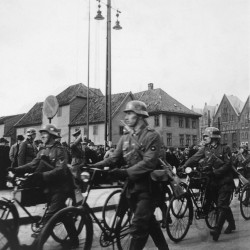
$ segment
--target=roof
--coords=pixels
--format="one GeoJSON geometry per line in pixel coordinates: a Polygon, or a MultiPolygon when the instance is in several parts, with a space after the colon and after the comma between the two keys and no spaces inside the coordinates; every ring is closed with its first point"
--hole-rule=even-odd
{"type": "Polygon", "coordinates": [[[201,115],[189,109],[185,106],[169,95],[161,89],[157,88],[158,89],[152,89],[140,92],[133,94],[135,99],[138,100],[145,102],[147,104],[148,112],[151,113],[165,113],[165,112],[178,114],[191,115],[200,117],[201,115]]]}
{"type": "Polygon", "coordinates": [[[26,126],[33,125],[42,124],[42,112],[43,102],[37,102],[32,108],[14,125],[15,127],[26,126]]]}
{"type": "Polygon", "coordinates": [[[2,136],[7,137],[12,137],[13,134],[15,134],[15,130],[14,125],[26,114],[22,113],[24,114],[13,115],[15,116],[10,116],[9,119],[7,119],[5,120],[4,135],[2,136]]]}
{"type": "MultiPolygon", "coordinates": [[[[96,96],[89,99],[89,111],[90,109],[89,116],[89,123],[101,123],[105,122],[105,96],[96,96]]],[[[126,97],[130,94],[130,92],[127,92],[123,93],[115,94],[111,95],[111,105],[112,109],[111,111],[112,115],[114,115],[121,105],[126,97]]],[[[86,124],[87,122],[87,112],[86,105],[85,105],[71,122],[70,125],[71,126],[86,124]]]]}
{"type": "Polygon", "coordinates": [[[217,111],[218,107],[218,105],[212,106],[214,105],[207,105],[205,104],[203,111],[203,112],[207,112],[208,114],[208,110],[210,112],[210,116],[213,117],[214,117],[217,111]]]}
{"type": "Polygon", "coordinates": [[[240,115],[241,112],[244,106],[244,104],[237,96],[231,95],[226,95],[227,98],[237,114],[240,115]]]}
{"type": "MultiPolygon", "coordinates": [[[[59,104],[59,106],[63,106],[69,104],[71,100],[77,96],[82,97],[87,97],[87,93],[88,87],[81,83],[73,85],[72,85],[67,88],[61,92],[61,93],[56,96],[59,104]]],[[[90,97],[99,96],[103,96],[103,95],[100,89],[90,88],[89,89],[89,95],[90,97]]]]}
{"type": "Polygon", "coordinates": [[[194,111],[194,112],[202,115],[203,113],[203,109],[201,108],[196,108],[192,106],[191,110],[194,111]]]}

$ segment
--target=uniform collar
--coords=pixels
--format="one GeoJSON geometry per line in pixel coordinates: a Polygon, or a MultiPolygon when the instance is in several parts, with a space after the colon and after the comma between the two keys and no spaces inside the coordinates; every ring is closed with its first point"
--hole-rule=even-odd
{"type": "Polygon", "coordinates": [[[211,144],[209,145],[210,149],[216,149],[218,146],[218,144],[213,145],[211,144]]]}
{"type": "Polygon", "coordinates": [[[139,126],[134,128],[133,131],[133,135],[137,135],[138,136],[143,129],[147,127],[145,126],[147,125],[143,124],[139,126]]]}

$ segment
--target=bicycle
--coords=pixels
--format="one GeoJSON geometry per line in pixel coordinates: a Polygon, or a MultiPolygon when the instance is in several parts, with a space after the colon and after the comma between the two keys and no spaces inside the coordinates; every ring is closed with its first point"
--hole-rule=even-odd
{"type": "Polygon", "coordinates": [[[123,250],[123,241],[126,237],[128,233],[127,229],[129,226],[131,219],[131,214],[125,203],[122,195],[119,201],[119,208],[116,210],[114,218],[111,224],[107,225],[103,219],[99,219],[95,213],[94,208],[89,207],[88,200],[89,194],[95,182],[95,178],[98,173],[107,173],[107,170],[101,170],[96,168],[82,167],[83,172],[81,174],[82,183],[81,188],[81,192],[83,192],[82,201],[74,206],[68,207],[61,210],[54,215],[52,217],[45,226],[39,236],[37,247],[38,250],[45,249],[49,249],[58,247],[59,243],[53,239],[53,233],[56,228],[58,233],[60,228],[61,235],[57,234],[58,238],[61,238],[64,243],[69,240],[68,232],[65,229],[62,219],[66,217],[70,217],[73,218],[78,236],[78,248],[81,247],[81,249],[87,250],[91,249],[93,238],[93,222],[97,225],[101,231],[100,239],[99,239],[101,247],[107,247],[112,245],[114,250],[115,244],[119,250],[123,250]]]}
{"type": "Polygon", "coordinates": [[[168,236],[172,241],[177,242],[181,241],[186,235],[193,221],[194,213],[194,207],[195,209],[195,217],[197,220],[201,219],[205,219],[206,224],[211,230],[215,227],[218,211],[216,204],[213,202],[207,205],[206,193],[209,181],[209,178],[197,169],[193,170],[189,167],[185,169],[186,176],[186,182],[181,183],[181,185],[186,192],[178,197],[172,197],[167,212],[167,218],[171,217],[172,223],[168,223],[166,228],[168,236]]]}
{"type": "Polygon", "coordinates": [[[13,195],[12,199],[3,198],[0,201],[0,220],[5,221],[8,225],[12,232],[17,235],[19,230],[19,226],[23,224],[31,224],[32,231],[36,234],[40,229],[43,223],[44,218],[48,209],[49,204],[46,203],[46,198],[43,191],[40,187],[29,187],[30,184],[28,184],[29,175],[19,177],[17,176],[11,176],[11,180],[14,187],[12,194],[13,195]],[[45,210],[42,216],[40,215],[33,215],[29,212],[27,208],[29,207],[38,205],[39,204],[45,204],[44,209],[45,210]],[[24,211],[27,217],[20,217],[17,208],[16,204],[24,211]]]}

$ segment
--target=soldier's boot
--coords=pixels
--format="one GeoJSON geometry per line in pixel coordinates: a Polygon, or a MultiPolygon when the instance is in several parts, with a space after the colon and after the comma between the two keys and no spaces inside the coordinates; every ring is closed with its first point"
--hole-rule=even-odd
{"type": "Polygon", "coordinates": [[[154,243],[159,250],[169,250],[169,248],[163,233],[159,225],[156,226],[152,227],[151,226],[149,233],[152,238],[154,242],[154,243]]]}
{"type": "Polygon", "coordinates": [[[148,237],[132,237],[130,243],[129,250],[143,250],[144,247],[147,241],[148,237]]]}
{"type": "Polygon", "coordinates": [[[224,232],[225,234],[229,234],[233,232],[232,231],[236,230],[235,222],[231,208],[229,208],[229,210],[227,212],[227,217],[226,219],[228,222],[229,223],[227,228],[226,228],[224,232]]]}
{"type": "Polygon", "coordinates": [[[223,211],[219,213],[218,219],[216,225],[214,229],[210,231],[210,235],[212,235],[214,241],[218,241],[219,237],[221,233],[222,228],[225,222],[226,216],[225,217],[225,212],[223,211]]]}

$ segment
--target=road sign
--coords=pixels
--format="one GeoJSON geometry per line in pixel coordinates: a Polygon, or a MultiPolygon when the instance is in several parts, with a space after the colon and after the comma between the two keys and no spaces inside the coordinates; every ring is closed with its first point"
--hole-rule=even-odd
{"type": "Polygon", "coordinates": [[[58,102],[56,97],[52,95],[51,95],[49,96],[45,99],[45,100],[43,104],[43,113],[48,119],[52,119],[56,114],[58,110],[59,106],[58,102]]]}

